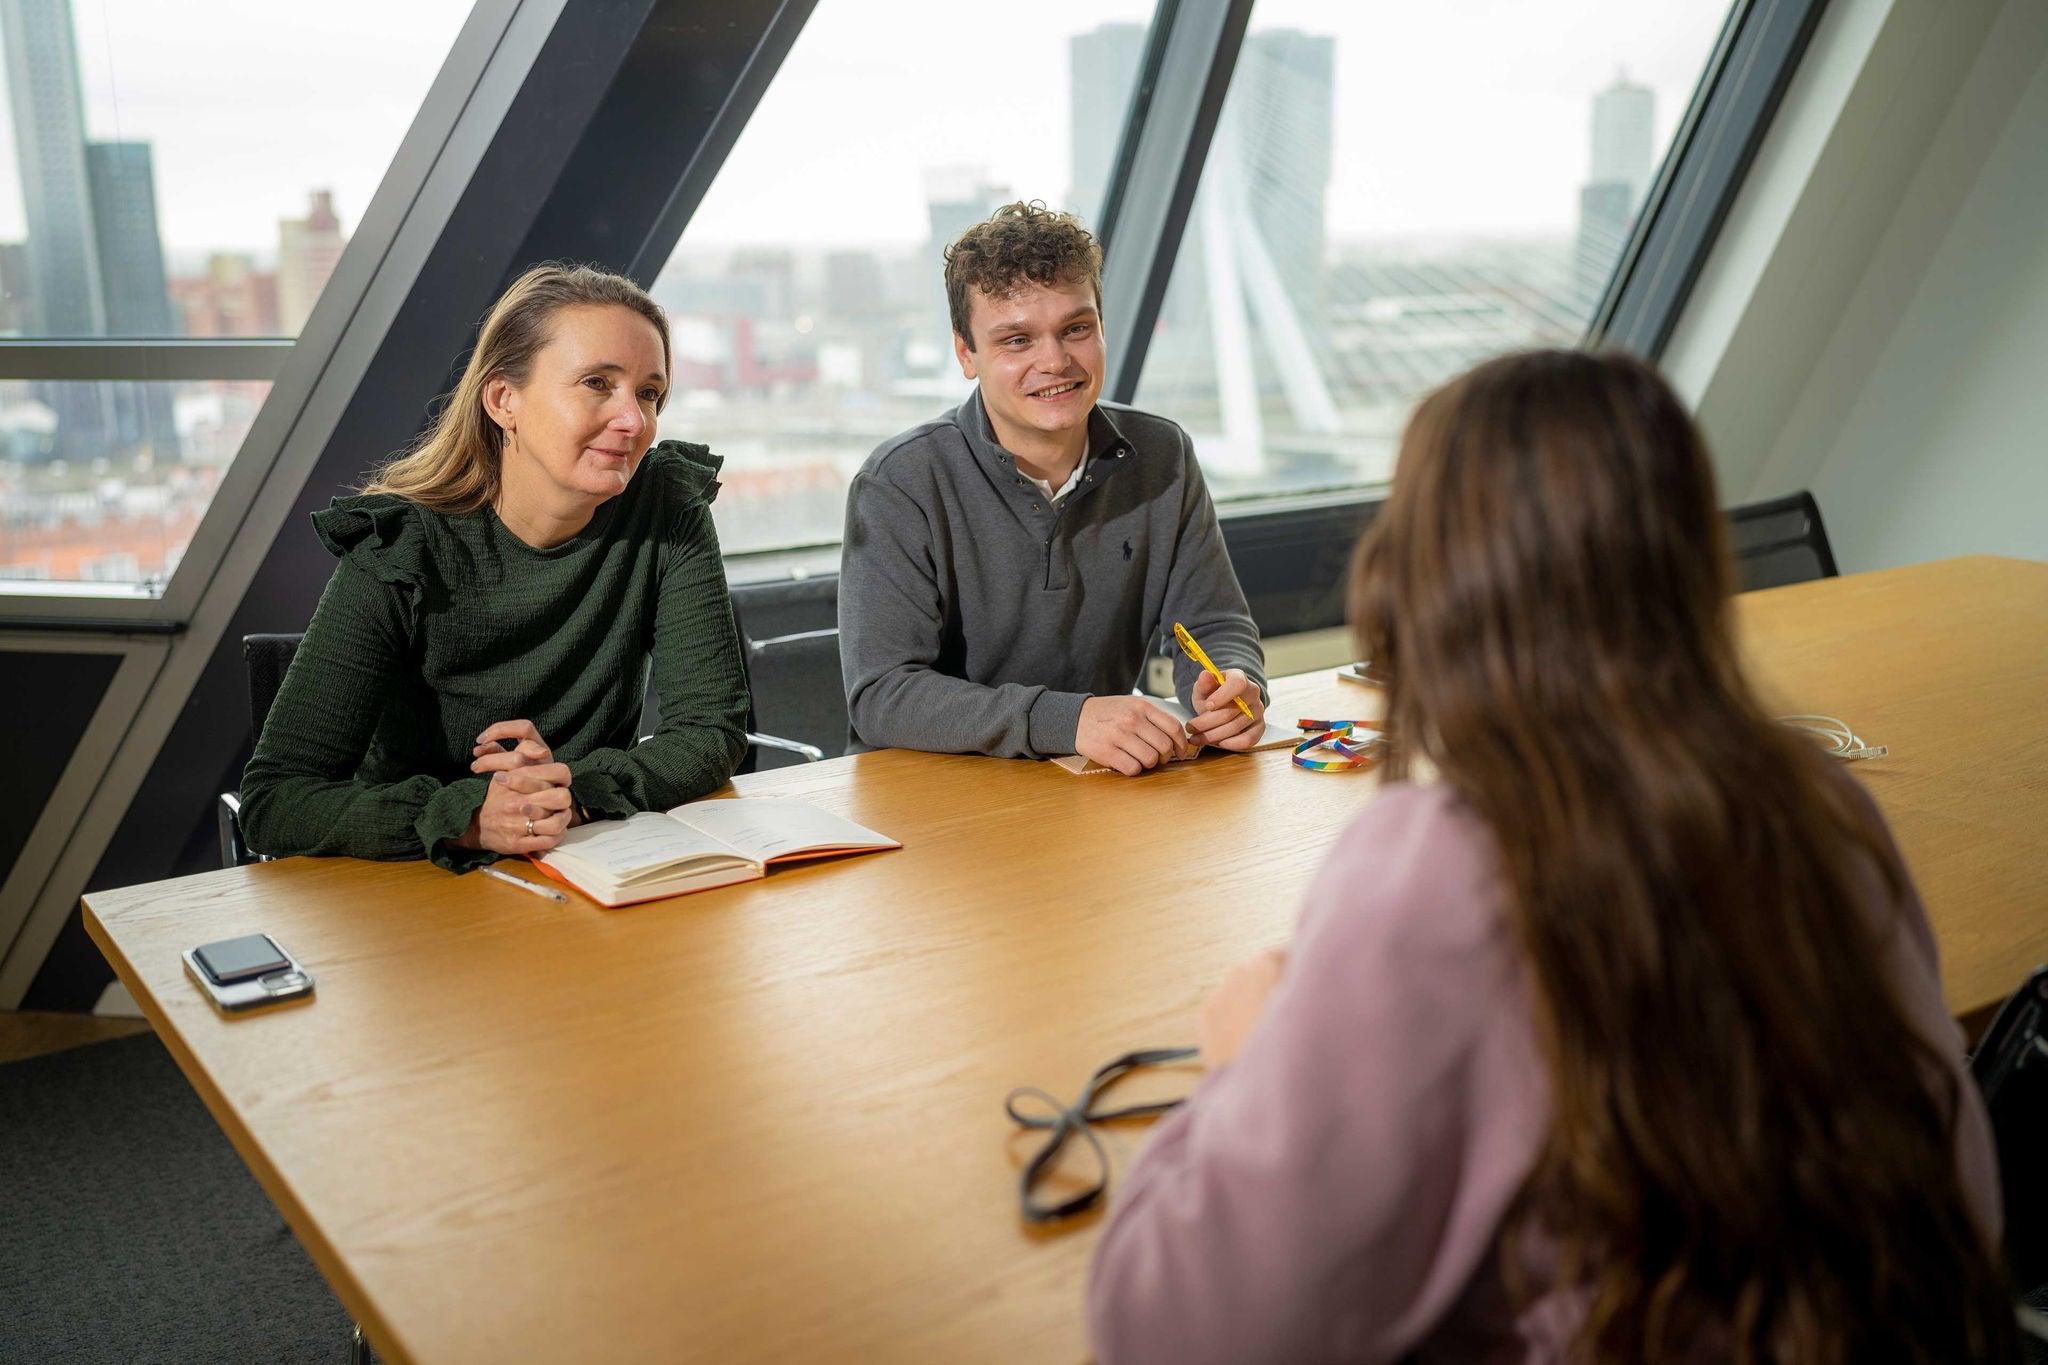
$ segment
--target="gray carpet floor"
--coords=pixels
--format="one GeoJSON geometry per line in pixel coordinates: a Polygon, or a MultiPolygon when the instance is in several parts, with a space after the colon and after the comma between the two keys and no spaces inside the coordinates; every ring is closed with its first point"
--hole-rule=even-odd
{"type": "Polygon", "coordinates": [[[40,1365],[132,1365],[136,1362],[344,1362],[351,1321],[267,1197],[155,1037],[140,1035],[0,1065],[0,1362],[40,1365]]]}

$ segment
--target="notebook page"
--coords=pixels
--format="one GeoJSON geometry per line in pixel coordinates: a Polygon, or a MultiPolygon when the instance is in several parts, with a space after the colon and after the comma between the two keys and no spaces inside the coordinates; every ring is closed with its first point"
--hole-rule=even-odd
{"type": "Polygon", "coordinates": [[[794,853],[832,848],[871,848],[900,847],[899,842],[795,798],[748,797],[698,802],[671,810],[670,815],[764,863],[794,853]]]}
{"type": "Polygon", "coordinates": [[[552,851],[542,857],[565,858],[621,883],[639,879],[688,861],[714,858],[729,862],[744,861],[736,851],[695,829],[655,812],[642,812],[622,821],[595,821],[566,831],[552,851]]]}

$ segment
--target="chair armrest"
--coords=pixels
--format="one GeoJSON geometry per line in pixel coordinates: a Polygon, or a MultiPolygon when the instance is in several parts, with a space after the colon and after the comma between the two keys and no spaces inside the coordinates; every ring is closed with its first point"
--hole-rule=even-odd
{"type": "Polygon", "coordinates": [[[837,627],[822,628],[757,639],[749,639],[745,645],[750,656],[760,656],[775,648],[810,642],[837,638],[839,634],[837,627]]]}
{"type": "Polygon", "coordinates": [[[220,793],[216,810],[222,867],[232,867],[255,861],[249,853],[240,833],[238,821],[240,806],[238,793],[220,793]]]}
{"type": "Polygon", "coordinates": [[[745,738],[749,746],[798,754],[807,762],[820,762],[825,756],[821,748],[804,743],[773,736],[747,732],[745,738]]]}
{"type": "Polygon", "coordinates": [[[808,762],[816,762],[824,760],[824,753],[820,748],[797,741],[748,732],[745,737],[750,746],[798,754],[808,762]]]}

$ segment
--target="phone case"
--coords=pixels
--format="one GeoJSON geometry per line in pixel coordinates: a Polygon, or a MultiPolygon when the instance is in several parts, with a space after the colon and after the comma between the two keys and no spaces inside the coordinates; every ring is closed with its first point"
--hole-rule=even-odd
{"type": "Polygon", "coordinates": [[[314,978],[291,952],[273,938],[271,942],[288,962],[287,967],[254,979],[225,985],[214,984],[197,962],[195,948],[181,954],[187,974],[222,1014],[236,1014],[267,1005],[302,998],[314,991],[314,978]]]}

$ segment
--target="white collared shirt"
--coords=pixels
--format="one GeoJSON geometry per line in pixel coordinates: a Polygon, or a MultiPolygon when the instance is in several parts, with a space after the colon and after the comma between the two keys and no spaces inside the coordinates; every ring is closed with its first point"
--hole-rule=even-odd
{"type": "Polygon", "coordinates": [[[1088,464],[1090,457],[1085,455],[1056,492],[1049,479],[1032,478],[1031,482],[1041,490],[1048,500],[1049,504],[1055,507],[1077,487],[1088,464]]]}

